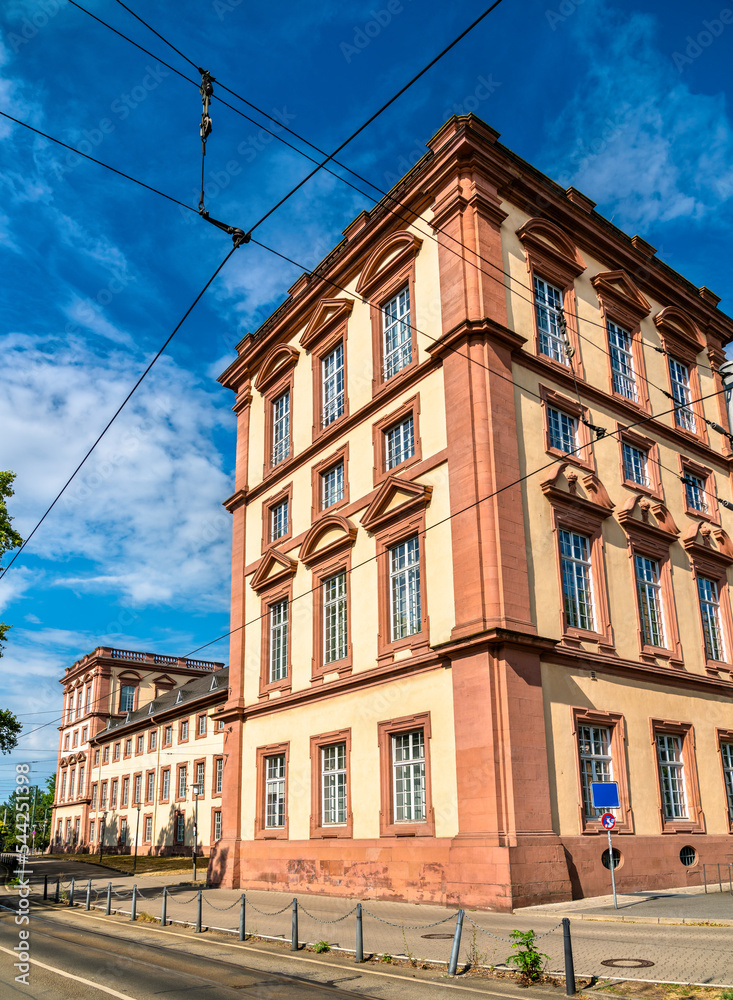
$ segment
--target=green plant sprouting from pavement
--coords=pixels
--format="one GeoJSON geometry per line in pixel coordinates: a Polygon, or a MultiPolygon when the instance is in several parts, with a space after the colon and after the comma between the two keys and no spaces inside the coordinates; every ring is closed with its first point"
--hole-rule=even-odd
{"type": "Polygon", "coordinates": [[[538,951],[536,947],[536,934],[534,930],[525,931],[515,930],[509,935],[514,941],[511,947],[517,951],[506,959],[508,965],[515,965],[520,972],[523,982],[533,982],[540,978],[544,962],[549,956],[538,951]]]}

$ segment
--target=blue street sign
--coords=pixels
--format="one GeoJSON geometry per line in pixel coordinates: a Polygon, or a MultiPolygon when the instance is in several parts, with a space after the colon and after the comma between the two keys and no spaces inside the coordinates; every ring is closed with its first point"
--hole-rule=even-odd
{"type": "Polygon", "coordinates": [[[613,781],[605,782],[594,782],[591,782],[591,792],[593,807],[598,808],[607,809],[620,808],[620,801],[618,787],[618,783],[613,781]]]}

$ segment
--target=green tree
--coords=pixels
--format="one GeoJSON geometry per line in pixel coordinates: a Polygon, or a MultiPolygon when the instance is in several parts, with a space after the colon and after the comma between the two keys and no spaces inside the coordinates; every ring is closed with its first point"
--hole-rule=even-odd
{"type": "MultiPolygon", "coordinates": [[[[12,518],[8,512],[6,499],[14,494],[12,486],[16,475],[8,471],[0,471],[0,564],[5,553],[23,544],[22,537],[12,528],[12,518]]],[[[18,737],[22,729],[22,725],[13,713],[8,710],[0,710],[0,753],[6,754],[12,751],[17,744],[18,737]]],[[[10,626],[0,621],[0,656],[2,656],[2,644],[10,626]]]]}

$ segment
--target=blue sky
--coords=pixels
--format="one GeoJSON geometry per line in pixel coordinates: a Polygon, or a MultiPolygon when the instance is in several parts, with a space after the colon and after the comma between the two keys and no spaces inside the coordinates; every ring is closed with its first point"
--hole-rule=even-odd
{"type": "MultiPolygon", "coordinates": [[[[473,111],[502,133],[502,142],[562,184],[579,187],[618,227],[646,238],[671,267],[722,297],[721,310],[733,310],[729,235],[733,221],[733,139],[729,69],[733,24],[720,19],[722,3],[645,0],[507,0],[340,155],[341,160],[385,190],[425,151],[425,142],[451,114],[473,111]]],[[[98,644],[184,655],[228,630],[230,524],[220,502],[233,492],[234,433],[233,398],[214,381],[234,356],[234,344],[273,310],[301,271],[251,244],[238,250],[51,515],[0,584],[0,614],[13,626],[3,659],[0,706],[17,711],[27,728],[18,753],[0,761],[0,801],[10,790],[15,759],[33,760],[40,782],[54,769],[62,670],[98,644]]],[[[229,248],[229,238],[178,207],[0,118],[0,314],[3,372],[0,394],[0,466],[18,473],[11,511],[22,536],[29,531],[229,248]]],[[[324,150],[332,150],[481,12],[485,3],[446,4],[411,0],[249,4],[238,0],[163,0],[145,5],[129,3],[198,65],[324,150]]],[[[0,108],[195,207],[198,203],[200,98],[197,89],[63,0],[4,0],[0,14],[0,108]]],[[[309,162],[215,100],[206,162],[210,214],[246,229],[311,169],[309,162]]],[[[367,199],[322,171],[257,230],[259,239],[310,267],[323,257],[367,199]]],[[[197,72],[112,0],[88,0],[88,8],[194,79],[197,72]]],[[[229,644],[222,642],[200,654],[227,661],[229,644]]],[[[258,121],[259,115],[215,89],[258,121]]]]}

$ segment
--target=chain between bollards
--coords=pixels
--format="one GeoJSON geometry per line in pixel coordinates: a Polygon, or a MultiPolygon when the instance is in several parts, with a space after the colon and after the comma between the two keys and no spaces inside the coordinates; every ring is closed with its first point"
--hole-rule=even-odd
{"type": "Polygon", "coordinates": [[[450,976],[455,976],[456,974],[460,948],[463,923],[464,917],[464,913],[463,909],[459,909],[458,911],[450,958],[448,972],[450,976]]]}
{"type": "Polygon", "coordinates": [[[566,991],[566,996],[574,996],[577,992],[576,987],[570,928],[570,923],[568,918],[562,918],[563,932],[564,958],[565,967],[566,991]]]}
{"type": "Polygon", "coordinates": [[[246,908],[245,894],[243,893],[241,897],[240,906],[239,933],[239,941],[245,941],[245,906],[246,908]]]}
{"type": "Polygon", "coordinates": [[[291,942],[291,951],[298,951],[298,906],[297,897],[294,897],[292,903],[292,919],[291,942]]]}
{"type": "Polygon", "coordinates": [[[91,905],[91,887],[92,881],[90,877],[88,880],[86,894],[85,909],[89,912],[91,905]]]}
{"type": "Polygon", "coordinates": [[[130,921],[135,921],[136,919],[137,890],[136,884],[134,884],[132,891],[131,918],[130,916],[130,921]]]}
{"type": "Polygon", "coordinates": [[[202,889],[198,889],[197,906],[197,910],[195,932],[197,933],[201,933],[202,921],[202,889]]]}
{"type": "Polygon", "coordinates": [[[362,907],[361,903],[357,903],[356,908],[356,963],[363,963],[363,920],[362,907]]]}
{"type": "Polygon", "coordinates": [[[163,890],[162,899],[161,922],[161,927],[165,927],[167,924],[167,887],[164,886],[163,890]]]}

